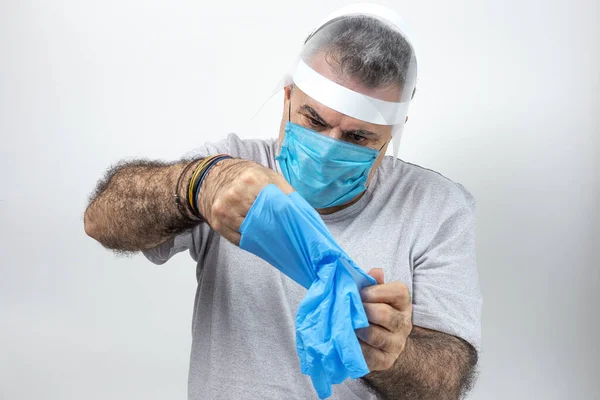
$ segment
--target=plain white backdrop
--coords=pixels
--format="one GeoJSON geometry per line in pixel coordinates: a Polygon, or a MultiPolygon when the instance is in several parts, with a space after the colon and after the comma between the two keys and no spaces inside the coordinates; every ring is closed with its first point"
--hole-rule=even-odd
{"type": "MultiPolygon", "coordinates": [[[[307,33],[327,14],[347,1],[226,1],[108,0],[20,1],[0,0],[0,399],[182,399],[186,397],[192,309],[195,291],[195,264],[185,253],[158,268],[141,257],[118,258],[84,235],[82,218],[89,194],[109,164],[132,157],[173,160],[205,142],[218,140],[233,130],[243,137],[275,137],[282,96],[275,97],[255,122],[247,122],[276,85],[307,33]]],[[[593,399],[600,391],[599,310],[600,246],[600,7],[598,1],[521,0],[409,1],[383,1],[404,16],[418,35],[420,79],[399,157],[438,171],[469,188],[478,200],[478,258],[484,302],[481,377],[470,399],[593,399]]]]}

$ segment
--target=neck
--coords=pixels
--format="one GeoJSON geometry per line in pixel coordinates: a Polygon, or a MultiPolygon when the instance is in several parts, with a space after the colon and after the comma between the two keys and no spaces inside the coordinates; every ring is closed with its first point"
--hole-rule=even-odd
{"type": "Polygon", "coordinates": [[[350,206],[358,201],[367,192],[365,191],[359,195],[349,202],[342,205],[330,207],[322,209],[317,209],[317,212],[321,215],[326,215],[331,214],[344,209],[350,206]]]}

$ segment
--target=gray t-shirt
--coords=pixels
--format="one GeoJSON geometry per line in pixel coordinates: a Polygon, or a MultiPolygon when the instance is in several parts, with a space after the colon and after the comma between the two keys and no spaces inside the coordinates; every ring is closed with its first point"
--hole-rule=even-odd
{"type": "MultiPolygon", "coordinates": [[[[475,256],[475,201],[465,188],[433,171],[398,160],[393,168],[393,157],[386,156],[376,172],[366,193],[359,201],[347,208],[322,218],[340,245],[364,271],[378,267],[383,268],[386,282],[401,281],[408,285],[413,298],[413,325],[459,336],[479,349],[481,300],[475,256]]],[[[203,224],[143,254],[155,264],[162,264],[179,252],[187,250],[197,264],[197,288],[192,327],[193,338],[189,376],[189,399],[317,399],[309,378],[301,373],[295,346],[294,316],[306,290],[261,259],[235,246],[203,224]]],[[[198,156],[223,153],[254,161],[281,173],[275,158],[278,149],[277,140],[243,140],[231,133],[226,140],[206,145],[193,153],[198,156]]],[[[332,399],[375,399],[374,395],[358,380],[347,380],[339,385],[334,385],[332,399]]]]}

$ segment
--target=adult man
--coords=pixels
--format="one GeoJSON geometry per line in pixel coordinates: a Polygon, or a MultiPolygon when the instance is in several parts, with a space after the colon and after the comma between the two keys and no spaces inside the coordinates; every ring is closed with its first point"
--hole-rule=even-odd
{"type": "Polygon", "coordinates": [[[294,314],[305,291],[262,260],[240,249],[240,226],[259,193],[267,184],[274,184],[287,195],[296,189],[319,213],[340,245],[380,283],[363,290],[362,299],[371,325],[357,332],[370,373],[360,380],[347,381],[334,388],[333,399],[393,398],[456,399],[471,385],[479,342],[480,297],[474,255],[474,199],[465,189],[438,174],[384,155],[388,145],[405,120],[406,93],[414,95],[412,77],[414,50],[401,32],[373,14],[352,12],[331,19],[308,39],[291,82],[285,87],[284,104],[279,140],[241,140],[235,135],[200,150],[196,158],[177,163],[133,162],[117,166],[101,181],[85,214],[85,231],[108,248],[126,251],[142,251],[152,261],[160,265],[177,253],[188,249],[197,266],[198,287],[193,320],[193,338],[188,395],[194,399],[302,399],[315,397],[309,379],[300,373],[294,347],[294,314]],[[206,157],[225,153],[234,157],[212,163],[203,180],[193,185],[206,157]],[[369,116],[364,111],[374,104],[375,113],[369,116]]]}

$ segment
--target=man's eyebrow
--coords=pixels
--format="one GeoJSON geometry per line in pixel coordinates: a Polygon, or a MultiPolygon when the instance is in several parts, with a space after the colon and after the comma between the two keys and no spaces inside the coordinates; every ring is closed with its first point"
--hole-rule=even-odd
{"type": "Polygon", "coordinates": [[[310,114],[312,118],[316,120],[320,123],[326,127],[330,128],[331,126],[310,106],[308,105],[303,105],[300,109],[310,114]]]}
{"type": "MultiPolygon", "coordinates": [[[[324,127],[331,128],[331,125],[326,122],[311,106],[307,105],[302,105],[300,109],[310,114],[311,117],[321,123],[324,127]]],[[[363,129],[356,130],[347,130],[342,132],[345,134],[357,134],[373,138],[378,138],[379,135],[371,131],[363,129]]]]}
{"type": "Polygon", "coordinates": [[[346,134],[355,134],[360,135],[371,138],[375,139],[379,137],[380,136],[376,133],[368,130],[361,129],[357,129],[359,130],[350,130],[342,131],[346,134]]]}

